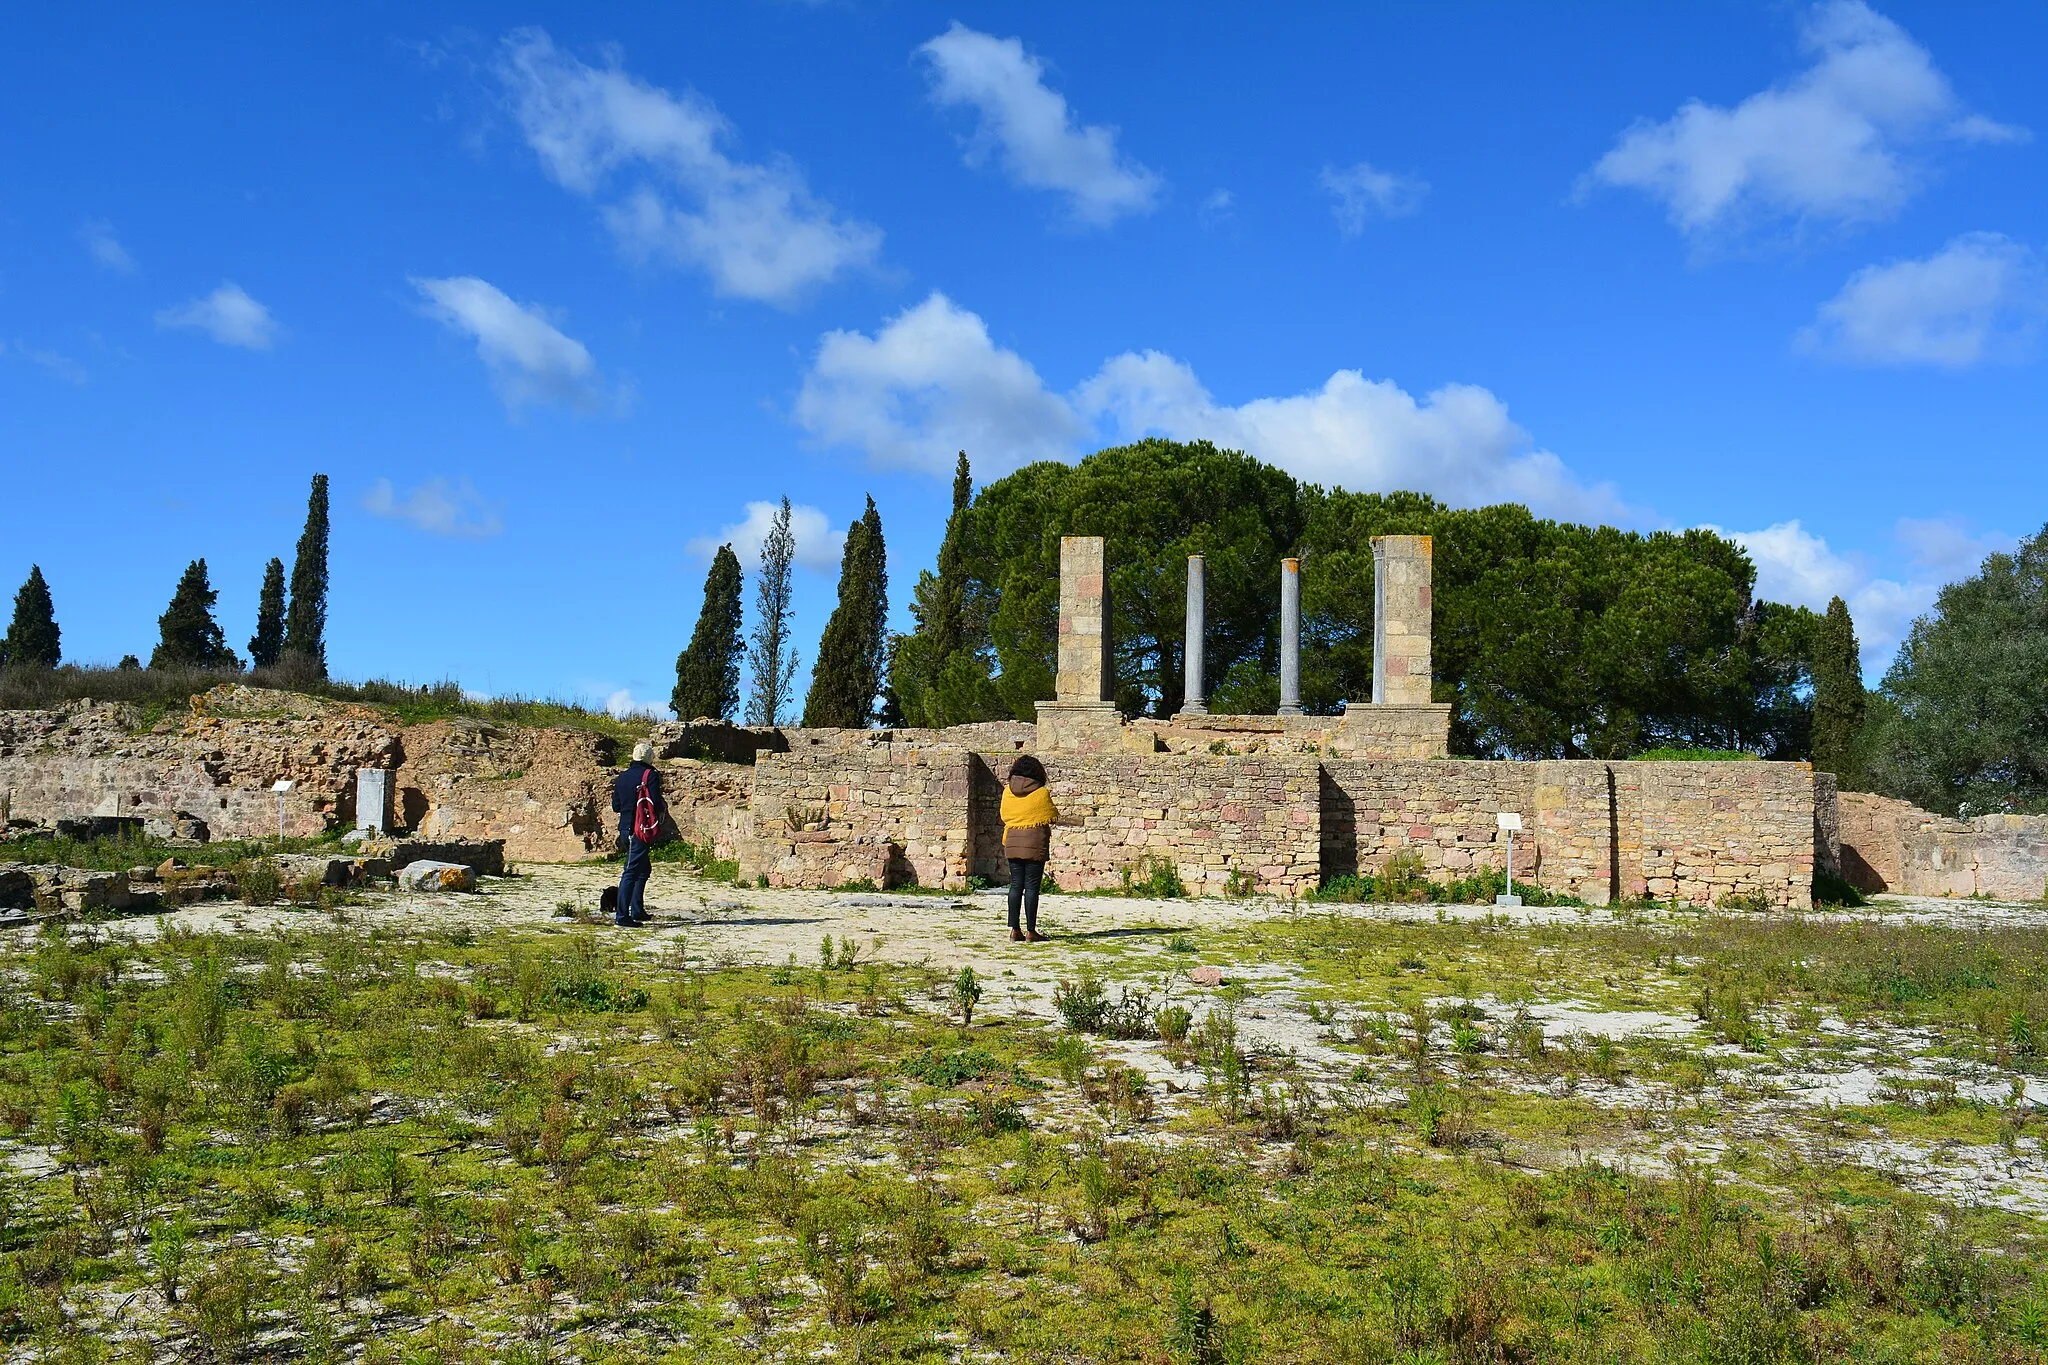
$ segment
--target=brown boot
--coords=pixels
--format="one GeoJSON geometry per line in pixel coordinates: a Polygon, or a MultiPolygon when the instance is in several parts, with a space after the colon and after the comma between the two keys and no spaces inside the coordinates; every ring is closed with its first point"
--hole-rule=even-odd
{"type": "Polygon", "coordinates": [[[1014,942],[1021,942],[1026,941],[1026,936],[1025,932],[1019,929],[1013,928],[1010,931],[1010,939],[1014,942]]]}
{"type": "Polygon", "coordinates": [[[1039,943],[1047,941],[1046,936],[1041,934],[1035,930],[1026,931],[1024,937],[1026,941],[1034,943],[1039,943]]]}

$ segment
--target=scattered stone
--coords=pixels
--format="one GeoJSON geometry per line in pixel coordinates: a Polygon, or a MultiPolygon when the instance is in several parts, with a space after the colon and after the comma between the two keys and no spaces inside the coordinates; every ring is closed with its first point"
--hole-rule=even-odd
{"type": "Polygon", "coordinates": [[[458,864],[468,867],[476,876],[503,876],[505,869],[505,841],[501,839],[436,841],[404,840],[388,845],[367,841],[356,846],[384,860],[394,869],[403,869],[412,864],[423,861],[458,864]]]}
{"type": "Polygon", "coordinates": [[[1196,985],[1216,987],[1224,984],[1224,974],[1222,968],[1212,965],[1202,965],[1190,969],[1187,974],[1189,981],[1196,985]]]}
{"type": "Polygon", "coordinates": [[[203,819],[184,811],[176,811],[171,813],[146,816],[143,822],[144,831],[153,839],[166,842],[204,844],[210,841],[210,828],[203,819]]]}
{"type": "Polygon", "coordinates": [[[421,859],[409,863],[398,872],[398,884],[403,889],[413,891],[446,891],[469,892],[475,889],[475,871],[464,864],[421,859]]]}
{"type": "Polygon", "coordinates": [[[172,874],[186,870],[186,864],[180,859],[174,856],[165,860],[154,869],[155,876],[159,879],[167,878],[172,874]]]}
{"type": "Polygon", "coordinates": [[[158,880],[156,868],[144,865],[129,868],[127,873],[131,886],[137,883],[153,882],[158,880]]]}
{"type": "Polygon", "coordinates": [[[356,846],[372,836],[369,830],[358,828],[350,831],[343,836],[340,842],[345,846],[356,846]]]}

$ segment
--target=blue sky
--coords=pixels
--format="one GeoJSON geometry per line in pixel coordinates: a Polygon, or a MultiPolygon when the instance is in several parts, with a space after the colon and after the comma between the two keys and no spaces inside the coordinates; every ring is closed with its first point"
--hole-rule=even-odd
{"type": "Polygon", "coordinates": [[[1525,500],[1544,513],[1641,527],[1720,526],[1751,546],[1766,595],[1820,606],[1837,591],[1855,608],[1873,677],[1938,586],[2044,521],[2048,188],[2048,9],[2032,5],[1355,6],[1242,8],[735,4],[715,7],[248,6],[215,12],[14,10],[0,54],[0,581],[43,565],[72,660],[145,654],[182,565],[206,557],[231,642],[248,639],[263,561],[292,552],[312,471],[331,474],[335,503],[329,657],[334,670],[629,706],[664,699],[697,608],[709,546],[756,536],[771,500],[799,505],[798,637],[808,653],[831,605],[839,536],[872,492],[889,534],[897,614],[941,533],[953,450],[966,446],[980,478],[1145,433],[1216,439],[1328,484],[1423,488],[1457,504],[1525,500]]]}

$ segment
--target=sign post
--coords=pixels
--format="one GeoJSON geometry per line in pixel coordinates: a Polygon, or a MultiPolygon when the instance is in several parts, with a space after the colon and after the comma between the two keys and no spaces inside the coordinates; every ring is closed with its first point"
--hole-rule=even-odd
{"type": "Polygon", "coordinates": [[[1498,812],[1497,817],[1497,827],[1507,835],[1507,841],[1505,870],[1506,876],[1506,893],[1496,897],[1496,904],[1502,906],[1520,906],[1523,900],[1512,892],[1513,833],[1521,828],[1521,815],[1516,812],[1498,812]]]}
{"type": "Polygon", "coordinates": [[[285,794],[292,790],[295,784],[291,779],[278,779],[270,789],[277,795],[279,836],[280,848],[285,838],[285,794]]]}

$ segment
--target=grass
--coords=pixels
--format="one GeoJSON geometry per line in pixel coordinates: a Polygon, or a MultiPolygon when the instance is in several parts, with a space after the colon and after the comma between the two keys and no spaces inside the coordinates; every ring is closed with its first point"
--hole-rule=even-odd
{"type": "MultiPolygon", "coordinates": [[[[1464,876],[1445,880],[1428,879],[1419,855],[1409,850],[1392,855],[1378,874],[1343,874],[1328,878],[1305,898],[1312,903],[1379,903],[1490,904],[1507,891],[1506,874],[1499,869],[1479,868],[1464,876]]],[[[1527,906],[1580,906],[1585,903],[1577,897],[1545,890],[1532,884],[1516,882],[1515,892],[1527,906]]]]}
{"type": "Polygon", "coordinates": [[[334,701],[369,705],[399,724],[414,725],[461,716],[509,724],[566,727],[593,731],[619,741],[644,738],[649,721],[623,721],[569,700],[508,697],[476,698],[452,680],[417,685],[378,679],[357,682],[312,678],[288,669],[258,669],[247,672],[188,669],[127,669],[66,665],[56,669],[0,669],[0,709],[47,709],[74,700],[124,703],[137,708],[144,729],[185,708],[192,697],[225,683],[290,690],[334,701]]]}
{"type": "MultiPolygon", "coordinates": [[[[1286,965],[1356,1071],[1337,1085],[1250,1033],[1251,1014],[1285,1008],[1259,994],[1165,1002],[1136,957],[1077,972],[1056,1000],[1081,1031],[1011,1013],[958,964],[858,961],[827,940],[815,968],[745,966],[602,931],[448,928],[409,915],[381,926],[309,916],[289,932],[119,938],[90,925],[0,937],[0,1355],[38,1361],[158,1358],[450,1361],[1028,1360],[1032,1361],[2043,1361],[2048,1313],[2037,1222],[1914,1195],[1867,1168],[1734,1141],[1718,1165],[1686,1152],[1753,1085],[1752,1062],[1822,1041],[1822,1017],[1850,1021],[1863,1042],[1921,1029],[1932,1049],[2025,1072],[2016,1044],[2048,1028],[2048,942],[2034,929],[1967,932],[1774,916],[1709,916],[1670,927],[1388,923],[1314,911],[1203,932],[1200,952],[1224,961],[1286,965]],[[1708,1040],[1546,1036],[1526,1018],[1541,1001],[1570,998],[1606,1008],[1662,1009],[1744,1037],[1755,1051],[1708,1048],[1708,1040]],[[1644,1175],[1615,1156],[1633,1136],[1672,1157],[1644,1175]],[[1154,1048],[1175,1089],[1126,1060],[1154,1048]],[[1627,1095],[1667,1095],[1639,1117],[1627,1095]]],[[[1909,1086],[1828,1118],[1844,1132],[1993,1144],[2013,1117],[2030,1145],[2040,1121],[1909,1086]]],[[[1178,973],[1194,941],[1156,948],[1178,973]]]]}

